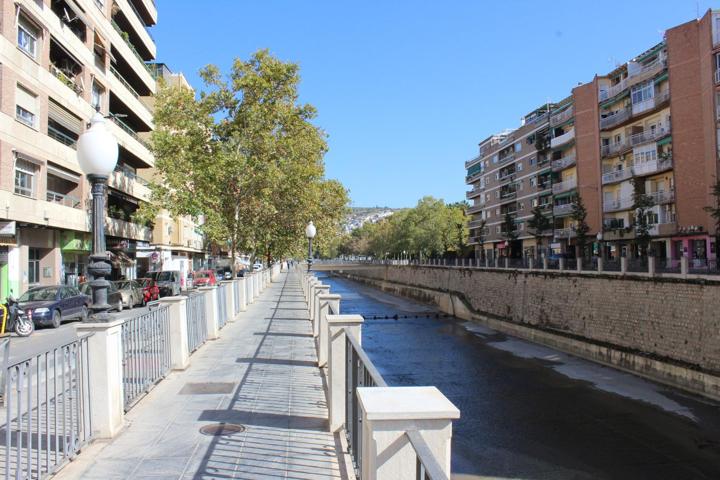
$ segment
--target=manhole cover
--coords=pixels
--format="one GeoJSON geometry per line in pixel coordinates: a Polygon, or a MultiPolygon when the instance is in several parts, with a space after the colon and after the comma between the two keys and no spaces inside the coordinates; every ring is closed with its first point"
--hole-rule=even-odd
{"type": "Polygon", "coordinates": [[[239,424],[225,423],[218,423],[214,424],[206,425],[200,428],[200,433],[210,436],[227,436],[238,433],[242,433],[246,430],[245,426],[239,424]]]}

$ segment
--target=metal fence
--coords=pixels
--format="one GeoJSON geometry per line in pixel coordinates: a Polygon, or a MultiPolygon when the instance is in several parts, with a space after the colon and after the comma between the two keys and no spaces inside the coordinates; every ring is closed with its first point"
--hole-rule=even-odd
{"type": "Polygon", "coordinates": [[[362,349],[357,339],[346,329],[346,380],[347,384],[346,399],[346,420],[345,424],[349,448],[349,452],[353,459],[358,478],[362,478],[362,460],[361,456],[362,446],[362,416],[359,405],[357,391],[357,387],[387,387],[386,383],[380,374],[362,349]]]}
{"type": "Polygon", "coordinates": [[[205,295],[200,293],[194,293],[187,296],[186,305],[187,338],[188,342],[188,351],[191,353],[201,346],[207,339],[208,334],[205,310],[206,308],[205,295]]]}
{"type": "Polygon", "coordinates": [[[4,431],[5,451],[3,468],[6,479],[41,479],[50,476],[66,463],[75,457],[81,448],[91,439],[92,431],[91,423],[88,339],[91,335],[85,335],[69,343],[58,346],[8,366],[7,356],[4,365],[4,402],[5,418],[4,431]]]}
{"type": "Polygon", "coordinates": [[[170,369],[169,306],[159,306],[151,308],[148,312],[128,320],[122,325],[122,331],[124,406],[126,412],[159,381],[166,376],[170,369]]]}
{"type": "Polygon", "coordinates": [[[224,327],[226,323],[227,319],[227,310],[226,295],[226,291],[223,284],[219,284],[216,290],[217,294],[218,312],[218,330],[224,327]]]}
{"type": "Polygon", "coordinates": [[[418,431],[407,431],[405,434],[416,455],[416,480],[448,480],[448,477],[433,455],[429,447],[418,431]]]}

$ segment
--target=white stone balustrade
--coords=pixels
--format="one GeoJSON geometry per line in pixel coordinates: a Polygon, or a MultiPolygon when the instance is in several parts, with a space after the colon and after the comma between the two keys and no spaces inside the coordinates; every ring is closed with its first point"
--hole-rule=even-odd
{"type": "Polygon", "coordinates": [[[174,296],[160,298],[160,304],[169,306],[168,314],[169,340],[171,368],[174,370],[184,370],[189,366],[190,360],[190,355],[188,343],[186,309],[186,297],[182,296],[174,296]]]}

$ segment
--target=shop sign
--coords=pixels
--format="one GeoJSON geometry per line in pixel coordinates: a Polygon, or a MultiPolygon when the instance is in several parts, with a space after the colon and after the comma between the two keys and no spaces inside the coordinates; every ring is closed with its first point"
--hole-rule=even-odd
{"type": "Polygon", "coordinates": [[[16,221],[2,221],[0,224],[0,236],[14,236],[16,233],[16,221]]]}
{"type": "Polygon", "coordinates": [[[61,234],[61,251],[66,252],[91,252],[91,240],[90,235],[82,233],[69,231],[63,231],[61,234]]]}
{"type": "Polygon", "coordinates": [[[551,248],[556,249],[561,248],[561,243],[557,243],[551,243],[550,246],[551,248]]]}

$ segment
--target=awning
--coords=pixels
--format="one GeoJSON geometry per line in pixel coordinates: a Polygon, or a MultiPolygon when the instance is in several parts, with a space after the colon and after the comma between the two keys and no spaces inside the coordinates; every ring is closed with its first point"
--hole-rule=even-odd
{"type": "Polygon", "coordinates": [[[668,74],[667,70],[659,76],[655,78],[654,79],[654,83],[656,83],[656,84],[667,79],[668,78],[668,74]]]}
{"type": "Polygon", "coordinates": [[[70,16],[73,21],[80,21],[87,27],[89,23],[86,17],[83,9],[79,6],[75,0],[66,0],[67,5],[71,11],[67,12],[70,16]]]}
{"type": "Polygon", "coordinates": [[[139,205],[139,200],[122,192],[113,188],[108,188],[108,194],[126,201],[135,205],[139,205]]]}
{"type": "Polygon", "coordinates": [[[613,104],[626,97],[630,95],[630,90],[628,87],[619,94],[604,101],[600,104],[600,108],[605,108],[608,106],[613,104]]]}
{"type": "Polygon", "coordinates": [[[113,266],[117,268],[124,266],[131,266],[135,264],[135,261],[126,254],[119,250],[110,252],[110,260],[113,266]]]}
{"type": "Polygon", "coordinates": [[[15,155],[17,159],[21,159],[35,164],[40,166],[45,165],[45,161],[21,151],[17,151],[16,150],[15,155]]]}
{"type": "Polygon", "coordinates": [[[660,146],[672,143],[672,136],[670,135],[662,139],[657,142],[657,145],[660,146]]]}
{"type": "Polygon", "coordinates": [[[82,120],[64,107],[52,99],[49,99],[49,110],[48,114],[51,119],[70,131],[78,135],[82,132],[82,120]]]}
{"type": "Polygon", "coordinates": [[[558,199],[562,199],[570,197],[575,195],[576,193],[575,189],[572,189],[572,190],[558,194],[554,195],[553,198],[557,200],[558,199]]]}
{"type": "Polygon", "coordinates": [[[110,56],[110,52],[107,46],[107,42],[103,36],[96,30],[94,32],[94,49],[97,53],[103,57],[110,56]]]}
{"type": "Polygon", "coordinates": [[[48,163],[47,168],[47,173],[49,174],[63,179],[76,184],[79,184],[81,179],[80,175],[61,168],[52,164],[53,163],[48,163]]]}

